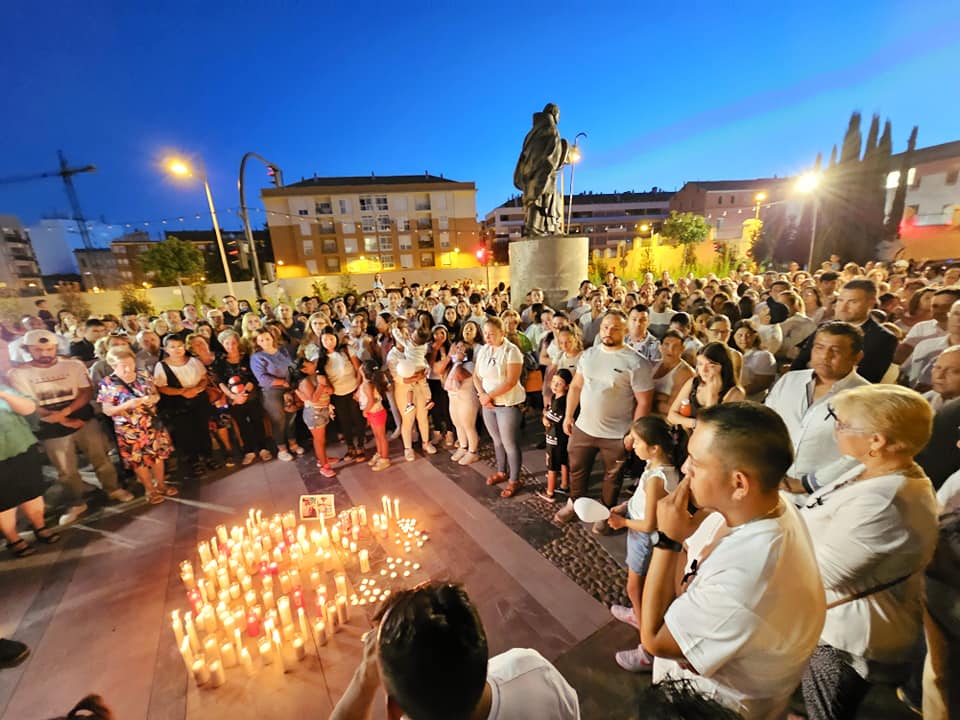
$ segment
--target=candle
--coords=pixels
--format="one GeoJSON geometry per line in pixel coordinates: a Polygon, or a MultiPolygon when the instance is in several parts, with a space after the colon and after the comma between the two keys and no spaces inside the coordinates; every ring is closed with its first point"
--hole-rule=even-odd
{"type": "Polygon", "coordinates": [[[184,637],[179,645],[179,650],[188,671],[191,669],[195,659],[192,650],[191,650],[189,638],[184,637]]]}
{"type": "Polygon", "coordinates": [[[325,548],[329,548],[331,543],[330,535],[325,529],[320,535],[319,543],[320,547],[325,548]]]}
{"type": "Polygon", "coordinates": [[[268,565],[268,570],[270,574],[273,578],[277,578],[279,571],[279,566],[277,562],[273,562],[268,565]]]}
{"type": "Polygon", "coordinates": [[[192,614],[188,612],[185,616],[185,625],[186,633],[193,651],[196,652],[200,650],[201,644],[193,620],[192,614]]]}
{"type": "Polygon", "coordinates": [[[223,664],[219,660],[215,660],[209,663],[210,687],[213,688],[217,688],[221,686],[225,683],[225,672],[223,664]]]}
{"type": "Polygon", "coordinates": [[[374,533],[378,533],[380,527],[379,518],[379,514],[374,513],[372,517],[372,521],[373,529],[374,533]]]}
{"type": "Polygon", "coordinates": [[[264,534],[261,539],[262,548],[264,552],[268,553],[272,550],[273,544],[272,540],[269,534],[264,534]]]}
{"type": "Polygon", "coordinates": [[[207,667],[206,662],[202,659],[196,659],[192,666],[192,670],[195,681],[198,686],[201,686],[210,680],[210,673],[207,667]]]}
{"type": "Polygon", "coordinates": [[[299,585],[293,588],[291,599],[292,597],[292,606],[295,608],[303,608],[304,604],[304,597],[303,592],[299,585]]]}
{"type": "Polygon", "coordinates": [[[341,543],[342,547],[344,550],[348,549],[350,541],[348,537],[344,534],[341,538],[341,543]]]}
{"type": "Polygon", "coordinates": [[[315,602],[316,608],[316,612],[319,617],[325,617],[326,598],[324,593],[322,589],[318,589],[315,602]]]}
{"type": "Polygon", "coordinates": [[[324,564],[324,572],[327,572],[333,569],[333,564],[332,555],[330,551],[326,551],[323,556],[324,564]]]}
{"type": "Polygon", "coordinates": [[[251,577],[246,574],[241,578],[241,591],[246,592],[251,591],[253,586],[251,577]]]}
{"type": "Polygon", "coordinates": [[[208,543],[204,541],[198,544],[198,551],[202,565],[206,566],[212,559],[210,548],[208,543]]]}
{"type": "Polygon", "coordinates": [[[340,528],[339,523],[332,525],[330,536],[331,534],[332,543],[335,545],[340,543],[340,528]]]}
{"type": "Polygon", "coordinates": [[[359,552],[359,561],[360,569],[361,573],[366,573],[370,572],[369,553],[367,549],[361,549],[359,552]]]}
{"type": "Polygon", "coordinates": [[[283,640],[287,642],[291,642],[296,634],[296,627],[292,623],[287,625],[283,626],[282,631],[282,636],[283,640]]]}
{"type": "Polygon", "coordinates": [[[306,614],[302,607],[297,610],[298,623],[300,634],[304,637],[309,637],[309,626],[308,626],[306,614]]]}
{"type": "Polygon", "coordinates": [[[349,550],[351,554],[351,555],[355,555],[357,552],[357,543],[351,541],[349,546],[349,550]]]}
{"type": "Polygon", "coordinates": [[[263,641],[259,645],[259,651],[262,663],[266,666],[271,664],[273,662],[272,645],[269,637],[265,637],[263,641]]]}
{"type": "Polygon", "coordinates": [[[282,627],[292,623],[292,616],[290,606],[290,599],[286,596],[281,596],[277,601],[277,607],[282,627]]]}
{"type": "Polygon", "coordinates": [[[237,658],[234,646],[231,642],[224,642],[221,647],[220,650],[224,668],[229,668],[234,667],[237,663],[237,658]]]}
{"type": "Polygon", "coordinates": [[[328,627],[328,634],[331,634],[339,630],[338,622],[337,609],[337,604],[332,602],[327,604],[326,609],[326,623],[328,627]]]}
{"type": "Polygon", "coordinates": [[[250,608],[257,604],[257,593],[252,589],[245,593],[244,598],[244,602],[247,607],[250,608]]]}
{"type": "Polygon", "coordinates": [[[288,572],[282,572],[279,576],[279,580],[281,591],[282,593],[287,594],[291,592],[292,586],[288,572]]]}
{"type": "Polygon", "coordinates": [[[255,675],[255,668],[250,653],[246,648],[242,648],[240,651],[239,661],[245,672],[248,677],[255,675]]]}
{"type": "Polygon", "coordinates": [[[275,605],[274,594],[270,591],[265,591],[262,595],[263,603],[266,608],[273,608],[275,605]]]}
{"type": "Polygon", "coordinates": [[[358,507],[358,519],[359,525],[364,526],[367,524],[367,516],[365,504],[358,507]]]}
{"type": "Polygon", "coordinates": [[[229,592],[231,600],[239,600],[241,596],[241,586],[237,583],[232,583],[229,588],[229,592]]]}
{"type": "Polygon", "coordinates": [[[236,620],[234,615],[227,611],[223,618],[222,616],[221,622],[224,632],[229,636],[233,634],[233,632],[236,628],[236,620]]]}
{"type": "Polygon", "coordinates": [[[219,648],[216,637],[207,637],[204,642],[204,651],[205,657],[209,660],[214,659],[218,659],[220,656],[219,648]]]}
{"type": "Polygon", "coordinates": [[[181,579],[184,585],[187,590],[193,590],[196,586],[195,578],[192,569],[188,571],[181,568],[181,579]]]}
{"type": "Polygon", "coordinates": [[[345,625],[349,618],[349,611],[346,597],[342,595],[339,595],[336,600],[336,608],[338,625],[345,625]]]}
{"type": "Polygon", "coordinates": [[[295,588],[302,585],[301,575],[299,570],[295,568],[292,568],[289,573],[290,581],[293,588],[295,588]]]}
{"type": "Polygon", "coordinates": [[[216,614],[213,607],[210,605],[206,605],[203,609],[203,626],[206,633],[215,633],[217,630],[217,621],[216,614]]]}
{"type": "Polygon", "coordinates": [[[178,647],[182,643],[184,636],[183,624],[180,618],[178,610],[174,610],[171,615],[171,623],[178,647]]]}
{"type": "Polygon", "coordinates": [[[217,539],[218,539],[220,543],[226,545],[228,537],[226,527],[223,525],[217,525],[216,528],[217,539]]]}
{"type": "Polygon", "coordinates": [[[346,575],[342,573],[336,573],[335,578],[336,591],[338,595],[347,595],[346,580],[346,575]]]}
{"type": "Polygon", "coordinates": [[[263,591],[273,591],[273,579],[268,570],[266,574],[262,576],[261,581],[261,587],[263,591]]]}
{"type": "Polygon", "coordinates": [[[394,517],[398,519],[400,518],[399,505],[399,499],[395,498],[393,502],[393,507],[394,517]]]}
{"type": "Polygon", "coordinates": [[[387,496],[383,496],[381,500],[382,500],[382,504],[385,517],[388,518],[390,517],[390,510],[391,510],[389,498],[387,496]]]}
{"type": "Polygon", "coordinates": [[[327,641],[327,631],[326,624],[323,619],[318,619],[314,624],[314,630],[316,641],[319,646],[325,645],[327,641]]]}
{"type": "Polygon", "coordinates": [[[300,661],[304,659],[306,655],[306,651],[304,645],[304,641],[300,634],[296,634],[291,643],[292,650],[295,656],[296,660],[300,661]]]}

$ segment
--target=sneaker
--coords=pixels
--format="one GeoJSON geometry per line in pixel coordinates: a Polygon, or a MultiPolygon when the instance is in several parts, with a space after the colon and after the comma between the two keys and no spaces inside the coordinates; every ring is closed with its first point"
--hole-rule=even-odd
{"type": "Polygon", "coordinates": [[[415,411],[415,405],[411,403],[406,405],[404,409],[404,414],[409,414],[415,411]]]}
{"type": "Polygon", "coordinates": [[[335,477],[336,473],[327,463],[319,467],[319,472],[323,477],[330,478],[335,477]]]}
{"type": "Polygon", "coordinates": [[[87,506],[84,502],[80,504],[70,507],[65,514],[60,517],[59,522],[60,525],[68,525],[74,522],[87,510],[87,506]]]}
{"type": "Polygon", "coordinates": [[[451,455],[451,461],[458,462],[463,456],[467,454],[466,448],[459,448],[451,455]]]}
{"type": "Polygon", "coordinates": [[[415,461],[416,457],[415,452],[411,449],[406,449],[404,452],[404,457],[407,462],[411,462],[415,461]]]}
{"type": "Polygon", "coordinates": [[[391,460],[384,458],[380,458],[376,464],[371,467],[372,471],[381,471],[391,466],[391,460]]]}
{"type": "Polygon", "coordinates": [[[289,462],[294,459],[292,454],[286,450],[280,450],[277,455],[277,459],[278,459],[284,462],[289,462]]]}
{"type": "Polygon", "coordinates": [[[223,467],[223,463],[213,458],[209,458],[205,460],[205,465],[208,470],[213,471],[217,470],[223,467]]]}
{"type": "Polygon", "coordinates": [[[474,452],[467,451],[459,461],[458,464],[465,466],[477,462],[480,458],[478,454],[474,452]]]}
{"type": "Polygon", "coordinates": [[[425,442],[422,446],[423,451],[428,454],[432,455],[437,453],[437,448],[433,444],[429,442],[425,442]]]}
{"type": "Polygon", "coordinates": [[[567,503],[554,515],[553,522],[559,524],[566,524],[575,518],[574,504],[572,499],[568,499],[567,503]]]}
{"type": "Polygon", "coordinates": [[[268,450],[264,449],[259,452],[259,457],[261,461],[265,462],[269,461],[273,459],[273,454],[268,450]]]}
{"type": "Polygon", "coordinates": [[[17,641],[4,638],[0,638],[0,667],[8,668],[16,666],[24,660],[30,653],[29,648],[24,644],[17,641]]]}
{"type": "Polygon", "coordinates": [[[615,658],[618,665],[625,670],[632,672],[652,672],[653,660],[650,655],[645,652],[641,646],[634,649],[621,651],[615,653],[615,658]]]}
{"type": "Polygon", "coordinates": [[[639,629],[634,611],[631,607],[615,604],[610,607],[611,615],[616,619],[635,628],[639,629]]]}
{"type": "Polygon", "coordinates": [[[236,466],[236,460],[232,456],[228,456],[224,461],[224,466],[227,468],[232,468],[236,466]]]}
{"type": "Polygon", "coordinates": [[[375,453],[371,459],[367,461],[368,466],[374,466],[381,458],[379,454],[380,453],[375,453]]]}
{"type": "Polygon", "coordinates": [[[251,452],[247,452],[243,457],[241,463],[242,466],[247,466],[251,464],[256,459],[257,455],[251,452]]]}
{"type": "Polygon", "coordinates": [[[135,496],[127,490],[122,488],[119,488],[108,493],[108,497],[115,502],[126,503],[134,500],[135,496]]]}
{"type": "Polygon", "coordinates": [[[455,440],[454,433],[450,431],[445,434],[444,445],[448,448],[452,448],[455,444],[455,440]]]}
{"type": "Polygon", "coordinates": [[[297,445],[295,446],[290,446],[289,451],[297,456],[302,456],[306,452],[302,446],[297,445]]]}

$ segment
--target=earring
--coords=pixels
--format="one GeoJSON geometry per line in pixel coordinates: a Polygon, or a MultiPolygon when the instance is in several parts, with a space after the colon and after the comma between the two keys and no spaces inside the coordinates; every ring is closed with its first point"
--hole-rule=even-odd
{"type": "Polygon", "coordinates": [[[879,455],[878,451],[874,450],[870,450],[868,454],[871,457],[875,457],[879,455]]]}

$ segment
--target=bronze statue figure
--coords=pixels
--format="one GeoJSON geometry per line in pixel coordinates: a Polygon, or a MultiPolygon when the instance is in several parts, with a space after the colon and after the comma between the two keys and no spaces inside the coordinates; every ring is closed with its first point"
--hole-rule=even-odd
{"type": "Polygon", "coordinates": [[[543,110],[533,114],[533,126],[524,139],[522,150],[515,169],[514,186],[522,192],[522,205],[526,209],[522,237],[535,237],[562,233],[563,199],[557,187],[557,174],[568,160],[568,142],[560,137],[557,125],[559,118],[559,107],[549,102],[543,110]]]}

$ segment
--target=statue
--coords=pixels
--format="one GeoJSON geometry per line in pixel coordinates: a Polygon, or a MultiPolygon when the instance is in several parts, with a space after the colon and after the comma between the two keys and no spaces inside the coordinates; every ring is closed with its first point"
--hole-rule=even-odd
{"type": "Polygon", "coordinates": [[[563,199],[557,188],[557,174],[568,161],[568,141],[561,138],[558,130],[559,110],[557,105],[549,102],[543,110],[533,114],[533,126],[524,139],[522,150],[514,172],[514,185],[522,194],[522,203],[525,210],[525,216],[522,236],[528,238],[561,233],[563,218],[563,199]]]}

